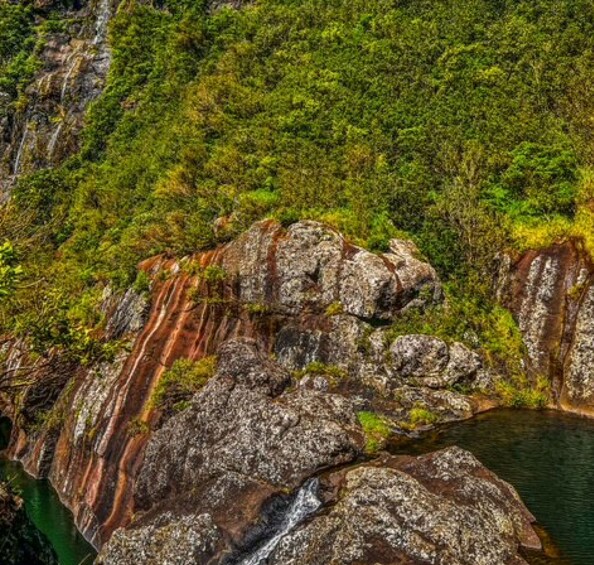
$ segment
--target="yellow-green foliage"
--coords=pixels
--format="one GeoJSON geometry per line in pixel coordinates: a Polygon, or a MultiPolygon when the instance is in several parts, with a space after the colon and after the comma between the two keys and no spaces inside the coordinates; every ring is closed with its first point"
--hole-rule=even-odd
{"type": "Polygon", "coordinates": [[[344,312],[344,308],[341,302],[337,301],[332,303],[326,308],[325,314],[328,316],[333,316],[341,314],[344,312]]]}
{"type": "Polygon", "coordinates": [[[386,419],[376,413],[367,411],[362,411],[358,413],[358,419],[365,435],[366,444],[365,449],[367,453],[371,454],[376,452],[384,446],[386,441],[392,433],[392,428],[386,419]]]}
{"type": "Polygon", "coordinates": [[[214,374],[216,369],[216,357],[210,356],[197,361],[184,358],[176,360],[168,371],[166,371],[160,380],[153,394],[151,401],[154,406],[162,410],[181,409],[187,406],[187,402],[191,396],[202,388],[214,374]]]}
{"type": "Polygon", "coordinates": [[[430,425],[436,423],[439,417],[428,409],[420,406],[415,406],[410,410],[409,415],[409,420],[413,427],[424,425],[430,425]]]}
{"type": "Polygon", "coordinates": [[[295,373],[295,378],[300,379],[307,375],[320,376],[328,380],[329,383],[332,387],[337,385],[348,376],[345,370],[335,365],[326,364],[318,361],[315,361],[311,363],[304,369],[295,373]]]}
{"type": "MultiPolygon", "coordinates": [[[[507,363],[518,356],[515,342],[508,353],[503,344],[514,337],[498,335],[499,316],[487,298],[494,254],[511,247],[544,244],[567,234],[581,235],[592,250],[592,194],[594,86],[594,13],[588,0],[520,0],[513,2],[430,0],[403,2],[380,0],[304,1],[266,0],[212,10],[208,2],[165,0],[158,2],[132,2],[114,16],[109,33],[112,62],[104,93],[95,100],[85,119],[80,152],[58,168],[20,178],[10,203],[0,211],[1,238],[11,241],[23,271],[16,289],[10,282],[11,299],[0,304],[1,329],[31,340],[39,352],[59,347],[91,359],[94,346],[80,337],[96,329],[66,315],[89,289],[109,283],[114,289],[130,287],[137,276],[137,262],[154,254],[191,255],[236,235],[253,221],[273,216],[286,225],[300,218],[324,219],[371,249],[385,250],[390,237],[408,234],[445,280],[466,293],[452,292],[447,322],[430,319],[424,325],[438,327],[452,339],[474,334],[507,363]]],[[[0,3],[0,90],[10,97],[0,110],[0,118],[20,124],[27,102],[25,88],[36,70],[36,46],[46,31],[64,28],[55,16],[63,3],[37,9],[32,3],[0,3]]],[[[206,268],[204,280],[215,285],[226,279],[220,271],[206,268]]]]}
{"type": "Polygon", "coordinates": [[[517,408],[526,408],[541,409],[546,408],[550,401],[551,395],[550,383],[546,377],[537,377],[536,382],[532,382],[523,376],[517,376],[505,381],[500,381],[497,385],[497,392],[506,406],[517,408]]]}

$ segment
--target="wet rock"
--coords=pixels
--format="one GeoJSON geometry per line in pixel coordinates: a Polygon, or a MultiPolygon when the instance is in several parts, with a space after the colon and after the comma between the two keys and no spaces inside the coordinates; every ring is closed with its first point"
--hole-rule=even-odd
{"type": "Polygon", "coordinates": [[[330,478],[329,483],[342,482],[335,504],[331,508],[283,538],[269,560],[269,564],[318,565],[330,563],[373,563],[377,564],[406,563],[473,565],[497,565],[526,563],[518,553],[519,546],[540,547],[540,543],[531,525],[534,519],[523,505],[514,489],[484,468],[470,453],[455,447],[421,457],[390,458],[374,465],[365,465],[330,478]]]}
{"type": "Polygon", "coordinates": [[[498,295],[501,302],[511,309],[518,322],[527,349],[526,366],[529,373],[534,378],[545,375],[553,384],[554,399],[559,407],[586,414],[594,415],[594,370],[592,348],[594,329],[591,321],[593,317],[594,267],[590,257],[580,241],[570,240],[564,243],[553,245],[545,249],[528,251],[516,260],[509,258],[503,259],[498,280],[498,295]]]}
{"type": "Polygon", "coordinates": [[[573,405],[594,407],[594,284],[592,284],[583,297],[577,317],[571,346],[567,358],[564,378],[565,396],[573,405]]]}

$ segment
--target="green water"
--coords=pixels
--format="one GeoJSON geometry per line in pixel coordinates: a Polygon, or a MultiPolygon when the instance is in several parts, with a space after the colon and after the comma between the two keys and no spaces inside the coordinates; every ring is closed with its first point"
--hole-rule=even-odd
{"type": "Polygon", "coordinates": [[[472,420],[443,428],[409,444],[393,446],[390,450],[395,453],[419,454],[454,445],[470,450],[485,465],[516,488],[526,505],[551,537],[554,544],[560,551],[562,558],[551,562],[575,565],[594,565],[594,421],[551,411],[540,412],[528,411],[498,410],[481,415],[472,420]]]}
{"type": "MultiPolygon", "coordinates": [[[[0,455],[0,480],[6,480],[13,486],[24,500],[28,516],[38,529],[49,539],[57,554],[61,565],[68,565],[91,564],[96,554],[95,550],[82,536],[75,527],[72,514],[60,501],[56,492],[47,480],[38,480],[33,478],[25,472],[20,464],[9,461],[0,455]]],[[[9,428],[9,423],[0,419],[0,450],[5,446],[6,440],[9,428]]]]}

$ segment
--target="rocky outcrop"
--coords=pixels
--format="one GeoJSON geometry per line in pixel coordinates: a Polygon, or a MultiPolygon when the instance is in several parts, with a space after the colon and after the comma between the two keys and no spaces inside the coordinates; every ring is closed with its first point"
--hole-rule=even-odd
{"type": "MultiPolygon", "coordinates": [[[[469,417],[478,409],[473,400],[451,388],[459,383],[469,390],[485,385],[485,373],[476,355],[460,344],[447,344],[426,336],[391,337],[387,327],[404,310],[441,302],[441,286],[433,268],[420,259],[412,243],[393,241],[387,254],[375,254],[351,244],[336,231],[316,222],[300,222],[285,228],[272,220],[258,223],[239,238],[219,248],[178,261],[159,256],[140,265],[152,281],[149,309],[143,297],[131,291],[120,295],[105,291],[106,338],[119,340],[124,346],[118,354],[88,367],[70,366],[53,353],[39,368],[39,377],[24,395],[24,405],[43,406],[48,424],[32,426],[23,421],[23,404],[9,403],[1,409],[15,422],[9,453],[35,475],[49,476],[64,502],[73,510],[77,525],[96,546],[102,546],[117,528],[127,525],[138,511],[165,510],[169,501],[206,499],[205,484],[224,493],[217,501],[251,497],[251,508],[259,509],[274,493],[295,489],[303,480],[320,469],[352,461],[362,450],[364,440],[355,413],[362,411],[380,412],[395,426],[408,420],[412,410],[423,411],[432,423],[469,417]],[[196,361],[215,354],[219,359],[219,373],[179,415],[161,414],[150,400],[166,372],[179,359],[196,361]],[[232,355],[224,343],[246,337],[253,344],[242,354],[235,344],[232,355]],[[273,356],[279,365],[261,364],[260,355],[273,356]]],[[[224,506],[196,506],[174,519],[197,520],[209,513],[231,549],[258,515],[251,509],[239,525],[218,520],[224,506]]],[[[11,343],[5,361],[15,370],[29,364],[23,344],[11,343]]],[[[149,532],[155,525],[146,518],[144,524],[149,532]]]]}
{"type": "Polygon", "coordinates": [[[579,241],[570,241],[538,251],[530,251],[515,261],[508,258],[504,263],[499,281],[499,297],[514,312],[524,337],[527,350],[527,368],[532,374],[549,377],[553,384],[555,399],[559,407],[589,415],[594,414],[594,268],[591,259],[579,241]]]}
{"type": "MultiPolygon", "coordinates": [[[[268,543],[267,564],[277,564],[378,563],[409,563],[479,565],[525,564],[520,554],[521,548],[540,548],[540,542],[532,527],[534,519],[523,505],[514,489],[484,468],[471,454],[458,448],[449,449],[419,457],[387,457],[377,462],[323,475],[318,488],[318,496],[326,508],[321,511],[312,506],[314,516],[296,525],[273,544],[268,543]]],[[[217,552],[215,545],[221,541],[222,533],[208,514],[174,519],[171,514],[163,514],[151,523],[117,532],[100,555],[99,563],[125,565],[134,563],[141,556],[141,562],[149,564],[165,563],[182,564],[188,555],[193,563],[230,563],[228,556],[217,552]],[[172,538],[180,543],[184,553],[172,551],[172,538]],[[174,535],[171,529],[183,524],[174,535]]],[[[230,562],[256,563],[249,552],[230,562]]],[[[288,510],[295,512],[295,504],[288,510]]]]}
{"type": "MultiPolygon", "coordinates": [[[[107,41],[107,24],[115,8],[114,0],[93,0],[79,3],[80,9],[62,14],[62,19],[69,22],[67,30],[58,32],[47,32],[43,39],[43,48],[38,55],[39,69],[33,81],[25,91],[26,105],[17,106],[9,94],[0,92],[0,201],[7,197],[10,190],[20,175],[59,164],[78,150],[80,133],[86,108],[101,92],[110,63],[110,56],[107,41]]],[[[50,1],[36,5],[39,10],[55,11],[61,9],[50,1]]]]}
{"type": "Polygon", "coordinates": [[[26,514],[23,500],[10,491],[7,485],[0,482],[0,561],[5,565],[58,565],[58,559],[48,540],[33,525],[26,514]]]}

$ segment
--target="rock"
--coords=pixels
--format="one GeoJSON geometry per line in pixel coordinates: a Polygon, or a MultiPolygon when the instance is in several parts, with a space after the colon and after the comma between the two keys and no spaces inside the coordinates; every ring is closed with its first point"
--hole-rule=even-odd
{"type": "Polygon", "coordinates": [[[171,419],[150,440],[137,484],[136,499],[138,507],[146,509],[166,498],[188,493],[201,484],[225,473],[233,472],[271,485],[275,488],[295,488],[307,477],[322,469],[352,461],[361,451],[362,439],[353,407],[347,399],[340,396],[303,389],[288,391],[289,375],[257,350],[250,341],[234,341],[225,345],[221,353],[222,362],[215,376],[204,389],[193,398],[191,407],[171,419]]]}
{"type": "Polygon", "coordinates": [[[567,356],[564,378],[564,397],[576,406],[585,406],[594,408],[594,284],[592,284],[582,299],[574,330],[572,343],[567,356]]]}
{"type": "Polygon", "coordinates": [[[392,366],[396,374],[405,379],[414,379],[435,378],[444,372],[449,360],[449,351],[446,343],[436,337],[424,335],[406,335],[397,338],[390,348],[390,353],[392,357],[392,366]]]}
{"type": "Polygon", "coordinates": [[[220,541],[220,533],[209,514],[191,515],[176,518],[171,512],[166,512],[150,524],[129,530],[119,530],[115,532],[105,549],[96,561],[97,565],[125,565],[129,564],[156,565],[186,565],[190,563],[206,563],[213,554],[220,541]]]}
{"type": "Polygon", "coordinates": [[[428,411],[435,420],[432,422],[424,422],[427,424],[458,421],[470,418],[476,411],[476,407],[472,400],[462,394],[448,390],[436,390],[424,387],[403,386],[398,388],[393,391],[393,397],[397,401],[398,405],[405,409],[403,416],[406,419],[412,409],[417,408],[421,408],[428,411]]]}
{"type": "Polygon", "coordinates": [[[392,374],[408,383],[435,388],[443,388],[451,386],[461,381],[471,382],[482,367],[480,356],[459,343],[453,343],[450,347],[442,340],[432,336],[412,334],[398,337],[390,348],[392,374]]]}
{"type": "Polygon", "coordinates": [[[378,564],[411,563],[462,565],[497,565],[526,563],[518,553],[518,546],[540,547],[540,542],[531,525],[534,519],[522,503],[513,488],[488,471],[469,452],[454,447],[420,457],[389,458],[375,465],[370,464],[336,474],[327,480],[331,484],[341,483],[335,504],[282,539],[268,561],[269,565],[321,565],[331,563],[351,564],[370,563],[378,564]]]}
{"type": "Polygon", "coordinates": [[[527,349],[526,367],[533,380],[542,375],[552,381],[554,400],[560,408],[585,414],[594,415],[593,320],[594,268],[591,258],[579,240],[570,240],[539,250],[530,250],[517,259],[502,257],[498,286],[498,296],[501,302],[511,310],[517,320],[527,349]]]}
{"type": "Polygon", "coordinates": [[[277,224],[262,222],[256,224],[226,249],[222,267],[239,280],[241,300],[254,303],[266,303],[293,315],[302,313],[306,310],[321,312],[336,304],[344,313],[364,319],[390,320],[414,299],[420,304],[429,304],[441,298],[441,286],[433,268],[415,258],[403,248],[399,255],[393,254],[377,255],[349,243],[337,232],[319,222],[301,221],[284,230],[277,224]]]}

